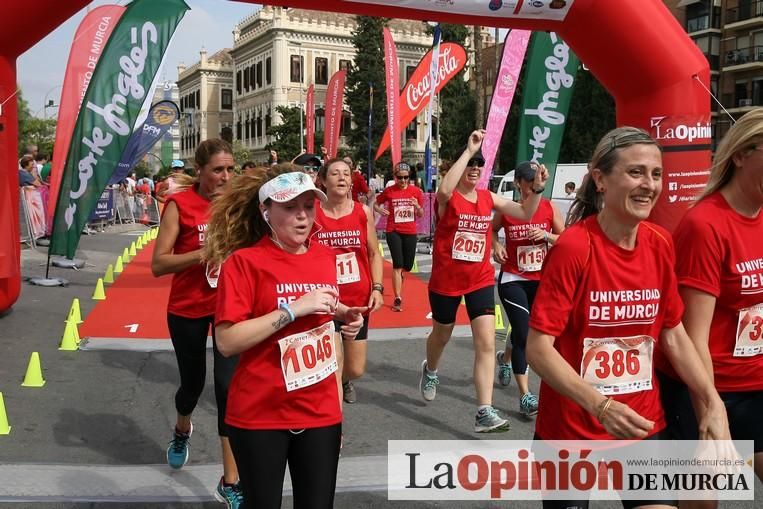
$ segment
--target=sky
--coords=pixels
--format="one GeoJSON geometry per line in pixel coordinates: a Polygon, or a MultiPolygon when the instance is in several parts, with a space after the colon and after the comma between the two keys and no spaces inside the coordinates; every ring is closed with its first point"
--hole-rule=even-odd
{"type": "MultiPolygon", "coordinates": [[[[184,16],[167,51],[167,56],[162,74],[162,81],[168,80],[174,82],[177,78],[177,64],[183,61],[188,67],[199,60],[199,52],[202,46],[211,54],[225,47],[232,47],[233,39],[232,32],[234,25],[261,7],[257,4],[225,0],[185,0],[191,9],[184,16]]],[[[87,12],[84,8],[17,59],[17,80],[31,113],[41,118],[46,115],[50,117],[55,115],[57,108],[44,108],[45,101],[52,99],[58,105],[71,42],[77,27],[87,12]]],[[[110,3],[127,4],[129,0],[95,0],[89,6],[94,7],[110,3]]]]}

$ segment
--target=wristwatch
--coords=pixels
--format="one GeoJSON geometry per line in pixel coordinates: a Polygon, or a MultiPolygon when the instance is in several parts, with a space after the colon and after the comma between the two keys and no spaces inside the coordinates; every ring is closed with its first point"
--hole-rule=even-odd
{"type": "Polygon", "coordinates": [[[532,189],[535,194],[542,194],[546,188],[542,187],[539,189],[532,189]]]}

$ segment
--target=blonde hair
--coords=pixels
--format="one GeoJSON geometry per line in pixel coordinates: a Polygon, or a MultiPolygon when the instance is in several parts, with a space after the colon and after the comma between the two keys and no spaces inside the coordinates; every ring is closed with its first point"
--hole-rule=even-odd
{"type": "Polygon", "coordinates": [[[268,181],[283,173],[303,171],[299,167],[290,163],[283,163],[268,168],[264,171],[253,174],[239,176],[230,182],[226,191],[218,198],[212,202],[211,209],[202,257],[206,261],[221,263],[234,251],[252,245],[268,234],[270,229],[263,217],[259,207],[259,189],[268,181]]]}
{"type": "Polygon", "coordinates": [[[708,183],[698,198],[700,200],[719,190],[731,181],[734,175],[736,166],[733,160],[735,155],[746,155],[759,143],[763,142],[763,108],[757,108],[743,115],[727,132],[718,146],[714,158],[708,183]]]}
{"type": "Polygon", "coordinates": [[[565,223],[568,226],[584,219],[589,216],[600,212],[603,206],[603,198],[596,188],[596,184],[591,176],[592,170],[596,168],[606,175],[610,174],[618,161],[620,150],[637,144],[653,145],[661,149],[655,140],[643,129],[627,126],[623,126],[609,131],[603,136],[594,149],[591,159],[588,165],[588,172],[585,176],[568,213],[565,223]]]}

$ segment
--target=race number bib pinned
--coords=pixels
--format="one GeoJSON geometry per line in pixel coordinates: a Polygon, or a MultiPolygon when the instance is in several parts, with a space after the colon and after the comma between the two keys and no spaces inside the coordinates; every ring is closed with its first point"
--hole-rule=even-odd
{"type": "Polygon", "coordinates": [[[606,396],[638,392],[652,389],[652,364],[654,339],[648,336],[633,336],[622,338],[585,338],[583,344],[583,353],[580,370],[581,378],[602,394],[606,396]]]}
{"type": "Polygon", "coordinates": [[[414,209],[413,205],[403,205],[394,207],[394,223],[406,223],[414,221],[414,209]]]}
{"type": "Polygon", "coordinates": [[[217,288],[217,285],[221,266],[218,264],[207,262],[205,270],[206,278],[208,283],[211,288],[217,288]]]}
{"type": "Polygon", "coordinates": [[[517,266],[520,272],[535,272],[540,271],[547,252],[547,245],[545,242],[540,244],[526,245],[517,246],[517,266]]]}
{"type": "Polygon", "coordinates": [[[333,320],[311,330],[287,336],[279,340],[282,372],[287,392],[299,389],[313,385],[326,378],[337,370],[337,361],[334,346],[334,334],[335,330],[333,320]]]}
{"type": "Polygon", "coordinates": [[[481,262],[484,258],[486,246],[486,237],[484,233],[465,232],[457,231],[455,235],[452,250],[452,259],[472,262],[481,262]]]}
{"type": "Polygon", "coordinates": [[[763,304],[759,304],[754,306],[740,310],[739,314],[736,339],[733,355],[735,357],[750,357],[763,354],[763,304]]]}
{"type": "Polygon", "coordinates": [[[355,252],[336,254],[337,282],[340,285],[360,281],[359,267],[355,252]]]}

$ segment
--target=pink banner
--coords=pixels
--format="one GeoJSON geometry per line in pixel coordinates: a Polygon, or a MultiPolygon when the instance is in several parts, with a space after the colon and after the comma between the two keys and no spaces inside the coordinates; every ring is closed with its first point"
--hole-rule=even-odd
{"type": "Polygon", "coordinates": [[[330,78],[326,93],[326,114],[324,136],[324,146],[326,147],[328,159],[335,158],[337,154],[340,134],[342,122],[344,91],[346,76],[346,70],[339,70],[330,78]]]}
{"type": "Polygon", "coordinates": [[[402,150],[401,131],[402,125],[400,121],[400,103],[398,93],[399,84],[398,71],[398,62],[395,44],[390,31],[388,27],[384,27],[383,32],[385,56],[385,67],[387,106],[388,128],[390,136],[391,153],[393,166],[401,161],[401,148],[402,150]]]}
{"type": "Polygon", "coordinates": [[[43,201],[43,193],[37,188],[22,188],[25,201],[25,206],[29,220],[30,234],[34,239],[38,239],[46,235],[46,226],[45,209],[43,201]]]}
{"type": "Polygon", "coordinates": [[[314,85],[312,84],[308,87],[306,103],[306,128],[307,132],[306,137],[306,152],[310,154],[314,154],[315,122],[314,95],[314,85]]]}
{"type": "Polygon", "coordinates": [[[486,189],[492,174],[493,166],[512,102],[524,58],[532,31],[513,29],[506,36],[500,69],[495,84],[486,126],[486,131],[481,150],[485,161],[485,166],[480,177],[477,187],[481,189],[486,189]]]}
{"type": "Polygon", "coordinates": [[[82,99],[86,92],[96,65],[113,29],[127,7],[116,5],[103,5],[90,11],[81,22],[74,36],[66,69],[59,106],[52,165],[50,175],[50,190],[47,209],[47,227],[50,235],[65,164],[75,123],[77,119],[82,99]]]}

